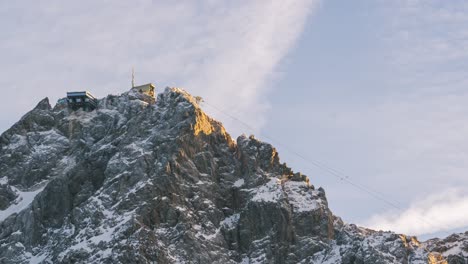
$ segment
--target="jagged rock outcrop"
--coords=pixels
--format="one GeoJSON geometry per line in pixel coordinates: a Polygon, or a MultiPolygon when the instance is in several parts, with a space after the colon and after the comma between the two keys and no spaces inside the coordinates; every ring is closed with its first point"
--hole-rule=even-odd
{"type": "Polygon", "coordinates": [[[456,243],[451,240],[436,240],[421,244],[416,239],[388,232],[378,232],[344,223],[329,210],[324,189],[313,187],[307,176],[297,173],[280,162],[279,155],[273,147],[250,136],[241,136],[235,142],[226,132],[221,124],[207,116],[200,108],[194,98],[181,89],[167,88],[157,99],[132,91],[118,96],[110,95],[100,100],[98,110],[91,112],[71,111],[64,105],[57,104],[53,109],[46,98],[0,137],[0,263],[427,263],[432,259],[441,258],[451,263],[463,263],[468,255],[466,234],[455,238],[456,243]]]}
{"type": "Polygon", "coordinates": [[[433,259],[444,259],[447,263],[456,264],[466,264],[468,261],[468,231],[461,234],[455,234],[451,235],[444,239],[432,239],[424,242],[426,249],[431,252],[436,252],[432,256],[433,259]]]}

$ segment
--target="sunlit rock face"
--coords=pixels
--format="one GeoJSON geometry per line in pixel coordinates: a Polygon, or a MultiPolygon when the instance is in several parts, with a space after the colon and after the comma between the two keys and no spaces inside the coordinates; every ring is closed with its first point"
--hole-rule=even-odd
{"type": "Polygon", "coordinates": [[[98,110],[90,112],[72,111],[62,104],[52,108],[46,98],[0,137],[0,263],[430,263],[434,261],[453,263],[466,263],[468,234],[458,235],[450,240],[435,240],[420,244],[416,239],[388,232],[379,232],[344,223],[329,210],[325,192],[322,188],[316,188],[307,176],[295,172],[280,161],[278,152],[271,145],[243,135],[234,141],[220,124],[205,114],[192,96],[180,89],[168,88],[156,98],[133,91],[100,99],[98,110]]]}

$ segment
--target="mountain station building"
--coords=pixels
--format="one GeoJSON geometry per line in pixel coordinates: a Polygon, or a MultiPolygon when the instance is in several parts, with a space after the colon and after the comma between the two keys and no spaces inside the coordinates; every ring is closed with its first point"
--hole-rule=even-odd
{"type": "Polygon", "coordinates": [[[151,83],[147,83],[149,84],[146,84],[138,86],[131,88],[141,93],[147,94],[148,95],[152,97],[155,97],[155,85],[151,83]]]}
{"type": "Polygon", "coordinates": [[[73,110],[83,109],[85,111],[91,111],[97,108],[98,104],[97,100],[90,92],[86,91],[81,91],[83,92],[67,92],[67,100],[69,108],[73,110]]]}

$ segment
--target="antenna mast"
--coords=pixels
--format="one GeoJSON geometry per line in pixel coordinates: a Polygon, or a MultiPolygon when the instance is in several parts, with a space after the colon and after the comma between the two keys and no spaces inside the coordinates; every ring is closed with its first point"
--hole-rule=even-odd
{"type": "Polygon", "coordinates": [[[135,78],[134,73],[134,67],[132,67],[132,88],[134,88],[135,87],[134,82],[135,78]]]}

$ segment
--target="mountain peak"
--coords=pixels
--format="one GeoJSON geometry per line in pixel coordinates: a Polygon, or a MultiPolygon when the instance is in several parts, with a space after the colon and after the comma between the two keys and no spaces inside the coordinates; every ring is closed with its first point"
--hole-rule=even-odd
{"type": "Polygon", "coordinates": [[[50,110],[51,108],[51,106],[49,102],[49,98],[47,97],[43,99],[35,106],[34,110],[38,109],[36,110],[50,110]]]}
{"type": "MultiPolygon", "coordinates": [[[[434,253],[424,251],[421,245],[408,242],[407,238],[390,232],[375,231],[344,223],[330,211],[324,190],[313,186],[308,177],[293,170],[280,161],[279,155],[274,147],[251,136],[242,135],[234,142],[221,124],[204,113],[199,104],[201,100],[178,88],[166,88],[157,98],[134,90],[118,95],[109,95],[99,100],[95,111],[71,110],[63,100],[52,109],[46,98],[0,137],[0,258],[16,263],[214,263],[425,263],[432,258],[440,258],[434,253]]],[[[454,253],[441,247],[445,242],[437,241],[424,246],[438,245],[433,249],[442,257],[465,256],[466,250],[454,253]]]]}

